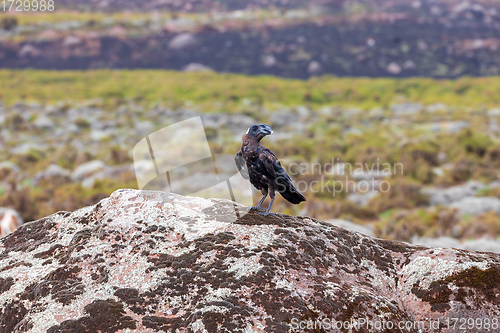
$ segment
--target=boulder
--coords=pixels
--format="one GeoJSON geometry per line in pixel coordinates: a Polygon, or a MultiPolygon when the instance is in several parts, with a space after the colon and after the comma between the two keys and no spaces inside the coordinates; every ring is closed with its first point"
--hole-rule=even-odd
{"type": "Polygon", "coordinates": [[[215,71],[210,67],[199,63],[190,63],[183,68],[184,71],[189,72],[211,72],[215,71]]]}
{"type": "Polygon", "coordinates": [[[112,130],[106,130],[92,129],[90,133],[90,136],[91,140],[99,142],[100,141],[106,140],[112,137],[115,132],[112,130]]]}
{"type": "Polygon", "coordinates": [[[136,137],[141,138],[150,134],[154,132],[154,124],[150,121],[140,121],[135,124],[135,133],[136,137]]]}
{"type": "Polygon", "coordinates": [[[33,184],[37,185],[43,180],[48,180],[54,182],[58,184],[62,184],[67,183],[71,181],[71,172],[55,164],[51,164],[44,170],[36,174],[33,180],[33,184]]]}
{"type": "Polygon", "coordinates": [[[42,129],[51,130],[55,128],[55,124],[54,123],[49,117],[42,115],[35,120],[34,123],[35,126],[42,129]]]}
{"type": "Polygon", "coordinates": [[[415,115],[419,113],[422,109],[423,105],[419,103],[403,103],[401,104],[395,104],[391,106],[395,116],[398,117],[408,115],[415,115]]]}
{"type": "Polygon", "coordinates": [[[373,181],[377,179],[382,179],[388,177],[392,175],[391,171],[387,169],[380,170],[380,169],[367,170],[367,171],[363,170],[360,168],[354,168],[351,173],[351,177],[358,181],[373,181]]]}
{"type": "Polygon", "coordinates": [[[392,62],[387,65],[387,72],[394,75],[400,74],[402,71],[402,69],[400,65],[394,62],[392,62]]]}
{"type": "Polygon", "coordinates": [[[95,181],[105,179],[117,179],[125,173],[134,171],[130,165],[123,165],[121,166],[109,166],[104,169],[103,170],[93,174],[90,176],[82,180],[82,186],[86,188],[90,188],[94,185],[95,181]]]}
{"type": "Polygon", "coordinates": [[[37,57],[41,55],[41,51],[36,47],[32,45],[29,44],[25,44],[27,45],[22,46],[18,52],[18,56],[21,57],[37,57]]]}
{"type": "Polygon", "coordinates": [[[461,215],[470,215],[475,216],[486,213],[492,211],[499,215],[500,215],[500,199],[493,197],[468,197],[461,200],[450,205],[450,207],[457,208],[461,215]]]}
{"type": "Polygon", "coordinates": [[[66,36],[63,41],[63,46],[68,47],[72,47],[77,46],[83,43],[83,39],[81,37],[73,35],[68,35],[70,36],[66,36]]]}
{"type": "Polygon", "coordinates": [[[474,197],[478,192],[486,187],[486,185],[482,183],[475,181],[470,181],[465,184],[451,187],[444,189],[431,187],[423,189],[422,192],[427,195],[429,195],[429,198],[431,205],[449,205],[453,203],[461,200],[468,197],[474,197]]]}
{"type": "Polygon", "coordinates": [[[322,73],[323,69],[323,67],[320,62],[316,61],[313,61],[309,63],[307,70],[310,75],[319,75],[322,73]]]}
{"type": "Polygon", "coordinates": [[[272,113],[270,116],[270,122],[273,126],[273,128],[283,128],[292,124],[294,124],[300,121],[300,116],[296,110],[285,109],[281,109],[272,113]]]}
{"type": "Polygon", "coordinates": [[[172,38],[168,45],[170,49],[179,51],[190,50],[195,48],[198,46],[199,42],[196,36],[191,33],[187,32],[184,32],[179,34],[172,38]]]}
{"type": "Polygon", "coordinates": [[[0,162],[0,170],[6,170],[10,172],[16,173],[21,171],[20,167],[14,163],[10,161],[4,161],[0,162]]]}
{"type": "Polygon", "coordinates": [[[369,192],[359,193],[352,193],[348,195],[347,200],[359,206],[364,206],[368,205],[371,200],[377,196],[378,192],[376,191],[367,191],[369,192]]]}
{"type": "Polygon", "coordinates": [[[103,162],[99,160],[95,160],[80,165],[72,172],[71,177],[73,181],[80,181],[89,176],[93,174],[106,168],[106,164],[103,162]]]}
{"type": "Polygon", "coordinates": [[[235,134],[238,140],[241,140],[241,133],[245,133],[248,128],[253,125],[256,121],[255,119],[249,116],[241,114],[229,115],[221,113],[209,114],[200,114],[203,124],[205,128],[213,128],[218,130],[216,131],[220,131],[220,129],[226,129],[230,131],[235,134]]]}
{"type": "Polygon", "coordinates": [[[272,55],[267,55],[262,58],[262,65],[267,68],[273,67],[277,65],[278,62],[276,58],[272,55]]]}
{"type": "Polygon", "coordinates": [[[447,131],[450,133],[457,133],[463,130],[470,127],[470,123],[467,121],[454,121],[447,124],[447,131]]]}
{"type": "Polygon", "coordinates": [[[46,149],[47,145],[43,143],[27,142],[11,148],[11,153],[18,155],[23,155],[27,154],[32,151],[43,151],[46,149]]]}
{"type": "Polygon", "coordinates": [[[186,197],[166,193],[119,190],[97,204],[72,212],[60,212],[40,220],[25,224],[0,241],[0,331],[59,332],[191,331],[196,332],[259,332],[326,331],[395,332],[404,330],[390,329],[400,323],[417,326],[404,332],[431,332],[430,324],[437,325],[446,333],[446,318],[486,318],[500,311],[500,255],[451,249],[421,247],[399,242],[376,239],[307,217],[294,217],[281,214],[263,217],[252,212],[243,215],[244,207],[227,200],[186,197]],[[332,325],[352,325],[351,329],[331,330],[323,325],[332,325]],[[240,213],[239,218],[234,213],[236,208],[240,213]],[[316,324],[316,330],[308,328],[316,324]]]}

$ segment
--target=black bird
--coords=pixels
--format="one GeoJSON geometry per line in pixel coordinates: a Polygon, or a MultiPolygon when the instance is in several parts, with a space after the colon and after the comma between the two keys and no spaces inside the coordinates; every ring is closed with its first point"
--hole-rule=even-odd
{"type": "Polygon", "coordinates": [[[251,208],[256,210],[265,211],[261,207],[261,205],[269,193],[271,199],[268,209],[263,213],[257,213],[265,216],[269,215],[273,203],[275,198],[275,191],[279,192],[286,200],[294,204],[297,204],[307,199],[294,187],[290,178],[284,170],[275,154],[260,144],[260,140],[266,136],[272,134],[273,132],[270,126],[265,124],[251,126],[242,138],[243,143],[242,147],[235,157],[235,162],[243,178],[250,180],[252,185],[262,192],[263,197],[257,205],[251,208]],[[246,170],[243,168],[246,162],[246,170]]]}

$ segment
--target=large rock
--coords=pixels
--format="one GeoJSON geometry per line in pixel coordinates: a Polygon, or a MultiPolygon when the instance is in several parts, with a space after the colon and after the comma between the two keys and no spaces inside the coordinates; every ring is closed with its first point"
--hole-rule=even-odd
{"type": "Polygon", "coordinates": [[[63,184],[71,181],[71,172],[63,168],[56,164],[51,164],[44,170],[36,174],[33,180],[33,184],[37,185],[44,180],[48,180],[54,183],[59,184],[63,184]]]}
{"type": "Polygon", "coordinates": [[[121,176],[125,173],[130,172],[133,170],[130,165],[124,165],[120,166],[111,166],[107,167],[101,171],[97,172],[86,178],[82,180],[82,186],[88,188],[92,188],[96,180],[109,179],[116,179],[121,176]]]}
{"type": "Polygon", "coordinates": [[[65,37],[63,41],[63,46],[68,47],[72,47],[77,46],[83,43],[84,42],[82,38],[78,36],[72,35],[68,35],[70,36],[65,37]]]}
{"type": "Polygon", "coordinates": [[[461,200],[450,205],[450,207],[457,208],[461,216],[462,215],[470,215],[475,216],[486,213],[492,211],[499,215],[500,215],[500,199],[493,197],[468,197],[461,200]]]}
{"type": "Polygon", "coordinates": [[[323,68],[320,62],[316,61],[313,61],[309,63],[307,70],[310,75],[318,75],[322,73],[323,69],[323,68]]]}
{"type": "Polygon", "coordinates": [[[376,191],[367,191],[369,192],[361,193],[352,193],[347,196],[347,200],[355,204],[360,206],[364,206],[368,205],[371,200],[372,199],[377,196],[378,192],[376,191]]]}
{"type": "MultiPolygon", "coordinates": [[[[451,331],[445,327],[447,318],[490,318],[500,313],[500,255],[449,249],[419,247],[399,242],[379,240],[314,219],[281,215],[265,217],[250,213],[233,220],[234,203],[223,200],[193,198],[164,194],[162,200],[152,200],[160,193],[119,190],[96,205],[73,212],[61,212],[25,225],[0,241],[0,331],[61,332],[173,331],[180,332],[270,332],[313,331],[306,321],[336,320],[358,325],[355,332],[430,332],[429,323],[440,321],[442,332],[451,331]],[[422,321],[424,329],[389,329],[401,321],[411,324],[422,321]],[[362,322],[367,319],[373,323],[371,328],[362,322]]],[[[332,331],[324,328],[315,331],[332,331]]]]}
{"type": "Polygon", "coordinates": [[[51,130],[55,128],[55,124],[54,123],[48,116],[42,115],[43,116],[39,116],[34,122],[34,125],[39,128],[47,130],[51,130]]]}
{"type": "Polygon", "coordinates": [[[41,50],[36,47],[32,45],[29,44],[25,44],[27,45],[22,46],[18,52],[18,56],[21,57],[37,57],[41,55],[41,50]]]}
{"type": "Polygon", "coordinates": [[[199,63],[191,63],[189,64],[183,68],[184,71],[189,72],[211,72],[215,71],[210,67],[199,63]]]}
{"type": "Polygon", "coordinates": [[[195,48],[198,46],[199,42],[197,38],[194,34],[188,32],[184,32],[179,34],[172,38],[172,39],[169,43],[169,48],[173,50],[181,51],[190,50],[195,48]]]}
{"type": "Polygon", "coordinates": [[[7,170],[5,171],[16,173],[21,171],[20,167],[12,162],[8,161],[4,161],[0,162],[0,170],[7,170]]]}
{"type": "Polygon", "coordinates": [[[429,195],[429,198],[431,205],[450,205],[454,203],[462,200],[469,197],[474,197],[478,192],[486,187],[484,184],[476,181],[470,181],[465,184],[451,187],[444,189],[432,187],[426,188],[422,190],[423,193],[429,195]]]}
{"type": "Polygon", "coordinates": [[[99,171],[105,170],[106,166],[107,165],[103,162],[99,160],[94,160],[80,165],[72,172],[71,177],[74,181],[80,181],[89,176],[99,171]]]}
{"type": "Polygon", "coordinates": [[[392,109],[396,117],[408,115],[413,115],[417,114],[422,110],[423,106],[422,104],[416,103],[404,103],[400,104],[395,104],[391,106],[392,109]]]}

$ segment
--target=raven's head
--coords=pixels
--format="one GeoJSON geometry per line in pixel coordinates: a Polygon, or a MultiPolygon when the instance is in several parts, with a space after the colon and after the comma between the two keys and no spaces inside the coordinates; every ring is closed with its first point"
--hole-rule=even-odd
{"type": "Polygon", "coordinates": [[[272,129],[269,125],[265,124],[262,124],[258,125],[254,125],[249,128],[245,134],[250,135],[254,137],[259,141],[264,137],[273,133],[272,129]]]}

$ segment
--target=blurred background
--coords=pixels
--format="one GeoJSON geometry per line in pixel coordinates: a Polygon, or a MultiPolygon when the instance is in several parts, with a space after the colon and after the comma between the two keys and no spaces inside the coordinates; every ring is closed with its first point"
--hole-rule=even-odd
{"type": "Polygon", "coordinates": [[[195,116],[201,115],[213,154],[235,154],[241,146],[241,136],[252,123],[269,123],[275,132],[262,143],[275,152],[309,201],[295,207],[278,198],[272,210],[292,214],[307,215],[378,237],[435,246],[445,246],[500,252],[500,123],[500,1],[412,0],[140,0],[56,0],[53,11],[3,11],[0,15],[0,208],[2,236],[12,231],[20,222],[38,219],[60,210],[71,211],[97,202],[119,188],[137,188],[132,156],[133,146],[145,136],[165,126],[195,116]]]}

